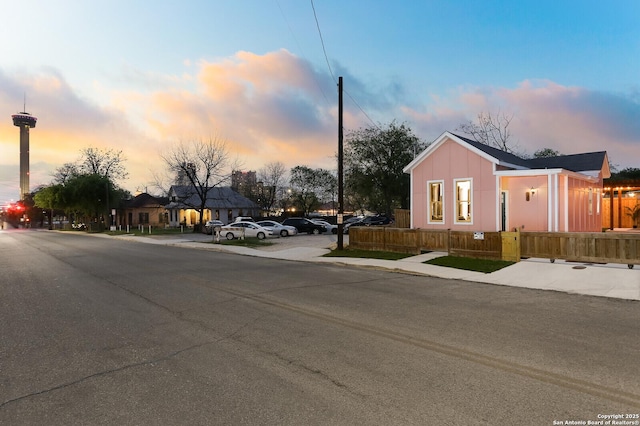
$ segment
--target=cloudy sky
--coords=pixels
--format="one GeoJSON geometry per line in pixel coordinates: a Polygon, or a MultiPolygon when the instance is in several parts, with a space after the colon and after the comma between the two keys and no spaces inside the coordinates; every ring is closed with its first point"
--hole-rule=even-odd
{"type": "Polygon", "coordinates": [[[38,118],[37,127],[31,131],[31,188],[50,183],[52,172],[63,164],[77,160],[81,149],[89,147],[123,150],[130,177],[119,184],[130,191],[152,187],[153,175],[165,171],[160,155],[182,141],[215,139],[224,140],[231,155],[241,161],[244,170],[257,170],[272,161],[283,161],[287,167],[302,165],[335,169],[334,155],[337,149],[337,78],[342,75],[345,89],[345,132],[395,121],[407,124],[423,141],[432,141],[445,131],[453,131],[482,112],[502,113],[513,117],[511,128],[518,146],[528,154],[547,146],[565,154],[605,150],[616,167],[640,167],[640,8],[638,0],[522,1],[243,0],[121,1],[48,0],[40,2],[2,1],[0,23],[0,193],[0,202],[19,198],[19,130],[12,125],[11,115],[21,111],[26,94],[26,110],[38,118]]]}

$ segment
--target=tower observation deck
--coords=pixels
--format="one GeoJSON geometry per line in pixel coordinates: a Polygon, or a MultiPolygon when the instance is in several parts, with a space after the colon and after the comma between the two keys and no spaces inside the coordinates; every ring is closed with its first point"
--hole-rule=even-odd
{"type": "Polygon", "coordinates": [[[12,115],[13,123],[16,126],[20,128],[20,199],[24,200],[26,195],[30,193],[29,180],[29,129],[35,127],[36,125],[37,118],[26,112],[20,112],[20,113],[12,115]]]}

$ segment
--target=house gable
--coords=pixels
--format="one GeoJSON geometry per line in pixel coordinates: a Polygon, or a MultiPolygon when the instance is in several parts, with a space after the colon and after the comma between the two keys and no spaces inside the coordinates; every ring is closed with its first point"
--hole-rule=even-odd
{"type": "Polygon", "coordinates": [[[405,169],[411,172],[411,197],[412,227],[431,228],[443,227],[454,229],[467,229],[472,225],[481,229],[494,226],[495,220],[487,221],[486,216],[479,216],[474,212],[485,211],[495,212],[496,188],[495,168],[498,163],[497,159],[463,141],[446,134],[427,149],[418,162],[413,163],[405,169]],[[442,201],[435,202],[433,184],[443,184],[437,187],[442,194],[442,201]],[[465,193],[463,199],[460,190],[464,186],[465,193]],[[442,219],[437,218],[441,210],[443,212],[442,219]],[[433,212],[437,209],[437,215],[433,212]],[[460,211],[464,208],[465,212],[460,211]]]}

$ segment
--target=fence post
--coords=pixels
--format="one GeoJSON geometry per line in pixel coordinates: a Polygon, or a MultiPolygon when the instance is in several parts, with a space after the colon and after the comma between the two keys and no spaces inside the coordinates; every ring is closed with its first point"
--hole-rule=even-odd
{"type": "Polygon", "coordinates": [[[451,229],[447,229],[447,254],[450,255],[451,251],[451,229]]]}

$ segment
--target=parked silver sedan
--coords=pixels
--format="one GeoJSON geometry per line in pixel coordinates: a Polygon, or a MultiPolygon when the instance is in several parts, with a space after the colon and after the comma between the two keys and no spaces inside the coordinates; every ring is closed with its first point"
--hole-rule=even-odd
{"type": "Polygon", "coordinates": [[[261,240],[273,235],[272,231],[252,222],[236,222],[221,227],[220,237],[228,240],[232,240],[238,238],[254,237],[261,240]]]}
{"type": "Polygon", "coordinates": [[[297,235],[298,231],[296,227],[281,224],[281,223],[271,220],[262,220],[255,223],[267,229],[271,229],[274,236],[278,235],[282,237],[297,235]]]}
{"type": "Polygon", "coordinates": [[[337,234],[337,230],[338,226],[330,223],[324,220],[318,219],[311,219],[313,222],[322,225],[326,228],[328,233],[337,234]]]}

